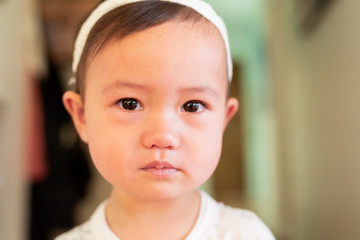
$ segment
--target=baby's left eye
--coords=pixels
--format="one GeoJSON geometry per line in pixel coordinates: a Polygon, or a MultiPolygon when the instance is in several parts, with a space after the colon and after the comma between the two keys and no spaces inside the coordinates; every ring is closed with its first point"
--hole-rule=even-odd
{"type": "Polygon", "coordinates": [[[206,108],[204,104],[199,101],[191,100],[193,101],[189,101],[184,104],[181,109],[183,110],[181,111],[190,112],[200,112],[204,110],[206,108]]]}

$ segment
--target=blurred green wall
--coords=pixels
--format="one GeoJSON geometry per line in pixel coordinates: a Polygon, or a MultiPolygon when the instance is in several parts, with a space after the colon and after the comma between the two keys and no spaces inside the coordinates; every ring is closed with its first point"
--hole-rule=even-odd
{"type": "Polygon", "coordinates": [[[276,167],[276,148],[273,103],[267,71],[268,67],[267,60],[267,0],[225,0],[221,1],[211,0],[207,0],[223,18],[228,28],[230,42],[233,60],[241,66],[243,75],[240,83],[241,95],[240,103],[243,104],[244,113],[240,113],[244,118],[245,127],[243,136],[245,144],[245,156],[246,192],[247,200],[255,211],[268,223],[275,225],[277,217],[277,200],[276,167]]]}

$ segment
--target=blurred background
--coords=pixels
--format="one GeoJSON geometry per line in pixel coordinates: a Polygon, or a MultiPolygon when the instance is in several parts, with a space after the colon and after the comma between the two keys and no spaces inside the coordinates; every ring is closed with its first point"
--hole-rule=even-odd
{"type": "MultiPolygon", "coordinates": [[[[239,98],[241,104],[239,114],[231,121],[224,138],[224,149],[219,166],[214,176],[202,187],[218,200],[233,206],[247,208],[256,212],[271,229],[278,240],[299,240],[340,239],[353,240],[360,239],[360,146],[360,69],[359,65],[360,47],[360,31],[358,27],[360,2],[352,0],[208,0],[224,19],[228,27],[235,71],[231,95],[239,98]]],[[[61,95],[71,74],[72,48],[76,33],[81,22],[99,0],[0,0],[0,233],[2,239],[18,240],[25,239],[35,240],[52,239],[58,234],[88,219],[96,206],[107,197],[110,187],[95,171],[86,151],[86,147],[79,142],[71,122],[61,103],[61,95]]]]}

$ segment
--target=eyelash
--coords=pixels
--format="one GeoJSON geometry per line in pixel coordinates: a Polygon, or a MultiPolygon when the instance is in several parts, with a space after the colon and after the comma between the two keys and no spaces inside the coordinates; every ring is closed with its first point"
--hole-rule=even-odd
{"type": "MultiPolygon", "coordinates": [[[[141,104],[137,99],[133,98],[123,98],[119,100],[115,103],[125,110],[130,111],[136,111],[143,110],[143,106],[141,104]]],[[[207,109],[207,105],[201,101],[197,100],[191,100],[184,103],[181,107],[181,111],[188,112],[192,113],[201,112],[207,109]]]]}

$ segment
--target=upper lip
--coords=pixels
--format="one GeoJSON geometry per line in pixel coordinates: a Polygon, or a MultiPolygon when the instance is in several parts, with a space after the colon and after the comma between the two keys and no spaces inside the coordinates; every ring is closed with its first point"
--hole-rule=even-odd
{"type": "Polygon", "coordinates": [[[151,162],[144,166],[142,169],[154,168],[159,169],[176,169],[173,165],[165,161],[154,161],[152,162],[151,162]]]}

